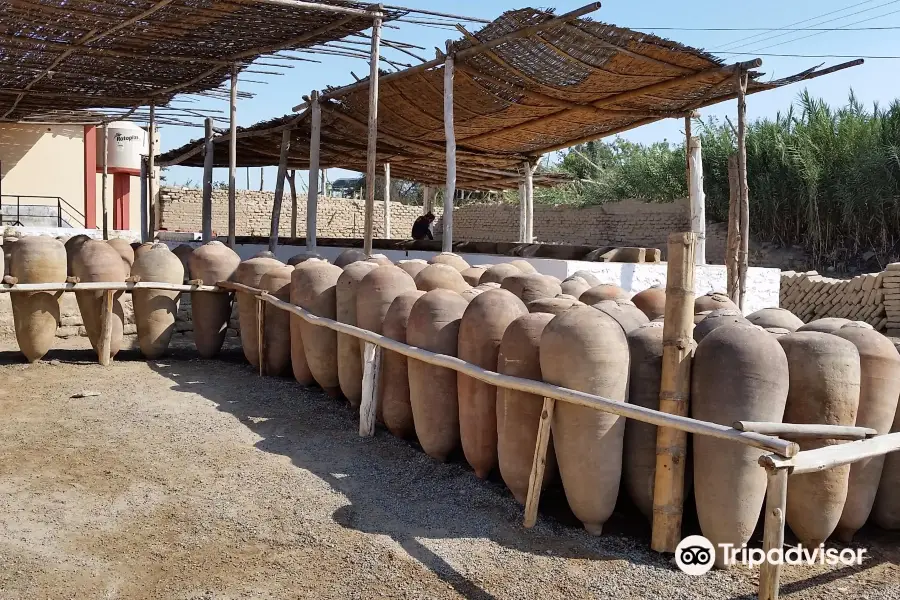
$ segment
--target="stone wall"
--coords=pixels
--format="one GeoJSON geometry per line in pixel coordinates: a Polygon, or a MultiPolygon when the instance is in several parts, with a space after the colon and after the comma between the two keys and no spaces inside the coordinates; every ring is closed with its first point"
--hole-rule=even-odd
{"type": "MultiPolygon", "coordinates": [[[[689,229],[689,207],[686,201],[665,204],[624,201],[582,208],[535,205],[534,234],[539,242],[600,246],[638,246],[665,249],[668,234],[689,229]]],[[[519,210],[516,204],[469,204],[454,210],[454,237],[459,240],[472,241],[517,242],[519,229],[519,210]]],[[[359,238],[363,236],[364,218],[364,201],[338,198],[321,198],[318,205],[317,233],[320,237],[359,238]]],[[[201,226],[201,190],[189,188],[161,188],[159,205],[159,227],[172,231],[199,231],[201,226]]],[[[239,190],[237,201],[237,235],[268,235],[274,196],[269,192],[239,190]]],[[[421,207],[393,202],[391,207],[392,237],[403,239],[409,236],[414,221],[421,213],[421,207]]],[[[213,231],[221,234],[227,233],[227,190],[216,190],[213,194],[213,231]]],[[[281,213],[279,231],[282,236],[290,235],[291,211],[289,198],[285,198],[281,213]]],[[[374,224],[376,237],[383,237],[383,202],[376,202],[374,224]]],[[[298,204],[298,236],[304,236],[306,228],[306,204],[303,198],[298,204]]],[[[434,212],[439,217],[434,228],[437,238],[442,228],[442,207],[436,207],[434,212]]]]}

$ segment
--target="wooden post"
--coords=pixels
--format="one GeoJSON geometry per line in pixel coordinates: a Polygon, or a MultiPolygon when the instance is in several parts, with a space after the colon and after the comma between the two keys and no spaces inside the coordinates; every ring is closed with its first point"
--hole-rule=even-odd
{"type": "Polygon", "coordinates": [[[378,118],[379,84],[379,61],[382,18],[379,16],[374,19],[371,38],[368,128],[367,153],[365,225],[364,234],[364,253],[368,256],[372,255],[374,224],[374,212],[375,190],[377,154],[378,118]]]}
{"type": "Polygon", "coordinates": [[[362,397],[360,409],[360,415],[359,436],[364,437],[372,437],[375,432],[375,419],[380,391],[382,348],[371,343],[365,341],[363,354],[364,366],[362,388],[362,397]]]}
{"type": "Polygon", "coordinates": [[[312,253],[316,251],[317,217],[317,205],[319,190],[320,148],[321,142],[321,105],[319,99],[319,92],[314,90],[311,94],[311,127],[310,150],[310,165],[308,187],[306,236],[308,252],[312,253]]]}
{"type": "Polygon", "coordinates": [[[518,241],[523,243],[526,241],[527,201],[526,194],[525,177],[523,176],[522,181],[519,185],[519,234],[518,241]]]}
{"type": "Polygon", "coordinates": [[[230,93],[230,115],[229,128],[230,132],[229,147],[229,181],[228,204],[228,246],[234,250],[236,234],[236,187],[237,141],[236,122],[237,116],[236,111],[238,76],[238,64],[232,65],[230,93]]]}
{"type": "Polygon", "coordinates": [[[147,237],[146,241],[152,242],[155,234],[155,202],[156,194],[155,161],[156,146],[155,135],[155,104],[151,102],[149,109],[149,116],[147,178],[148,183],[147,222],[147,237]]]}
{"type": "Polygon", "coordinates": [[[696,265],[706,265],[705,243],[706,237],[705,196],[703,185],[703,172],[701,139],[697,137],[691,137],[688,143],[690,168],[688,172],[689,178],[689,189],[691,209],[691,230],[697,236],[695,255],[696,265]]]}
{"type": "MultiPolygon", "coordinates": [[[[682,416],[688,416],[692,357],[695,347],[693,338],[694,294],[694,252],[696,237],[695,233],[677,233],[669,236],[665,315],[664,320],[662,372],[660,390],[660,412],[682,416]]],[[[652,549],[658,552],[674,552],[681,539],[681,531],[684,496],[684,476],[687,442],[687,433],[671,428],[659,427],[657,433],[657,454],[653,500],[652,549]]]]}
{"type": "Polygon", "coordinates": [[[391,168],[389,163],[384,164],[384,177],[385,181],[384,196],[384,239],[391,239],[391,168]]]}
{"type": "Polygon", "coordinates": [[[101,184],[102,227],[103,239],[108,241],[108,217],[107,194],[108,170],[108,123],[103,123],[103,155],[101,184]]]}
{"type": "Polygon", "coordinates": [[[727,293],[729,297],[736,305],[740,306],[741,300],[739,267],[740,241],[740,220],[738,214],[739,204],[738,163],[737,155],[731,155],[728,160],[729,200],[728,228],[725,259],[727,274],[727,293]]]}
{"type": "Polygon", "coordinates": [[[112,363],[111,349],[112,321],[114,314],[114,310],[113,306],[115,291],[108,290],[103,293],[103,297],[101,306],[100,321],[101,327],[99,344],[97,349],[100,366],[108,366],[112,363]]]}
{"type": "Polygon", "coordinates": [[[542,489],[546,460],[551,432],[551,425],[555,408],[556,400],[545,396],[541,418],[539,424],[532,469],[530,474],[528,491],[526,501],[524,524],[525,528],[531,528],[536,524],[539,504],[542,489]]]}
{"type": "Polygon", "coordinates": [[[690,115],[685,117],[685,137],[686,171],[686,178],[688,190],[690,190],[691,175],[690,170],[691,170],[690,149],[690,141],[692,137],[692,119],[690,115]]]}
{"type": "Polygon", "coordinates": [[[456,190],[457,171],[456,158],[456,142],[454,118],[454,75],[455,69],[453,55],[449,53],[449,42],[448,44],[448,52],[444,68],[444,126],[446,142],[446,189],[444,197],[443,226],[443,233],[442,248],[443,252],[452,252],[453,246],[453,209],[456,190]]]}
{"type": "Polygon", "coordinates": [[[431,212],[432,208],[433,194],[433,190],[431,186],[425,185],[423,188],[423,207],[422,214],[424,215],[431,212]]]}
{"type": "Polygon", "coordinates": [[[265,328],[265,307],[266,303],[260,296],[256,296],[257,332],[257,344],[259,368],[259,376],[266,376],[266,351],[265,328]]]}
{"type": "Polygon", "coordinates": [[[525,172],[525,188],[526,210],[526,221],[525,242],[530,244],[534,242],[533,227],[533,178],[534,168],[527,161],[524,166],[525,172]]]}
{"type": "Polygon", "coordinates": [[[282,133],[282,139],[278,169],[271,222],[271,227],[269,245],[269,250],[275,254],[278,242],[281,209],[283,202],[284,185],[286,177],[287,167],[287,159],[290,148],[292,129],[285,129],[282,133]]]}
{"type": "Polygon", "coordinates": [[[746,298],[746,281],[749,258],[749,195],[747,175],[746,120],[746,94],[749,76],[746,71],[737,69],[735,84],[738,102],[737,121],[737,151],[739,194],[739,208],[738,212],[740,220],[740,252],[738,265],[740,297],[739,307],[743,310],[746,298]]]}
{"type": "Polygon", "coordinates": [[[296,170],[292,170],[286,172],[286,177],[290,188],[291,200],[291,238],[297,238],[298,205],[298,201],[296,189],[296,170]]]}
{"type": "Polygon", "coordinates": [[[205,127],[204,163],[203,186],[203,191],[201,209],[201,221],[202,241],[205,243],[211,241],[212,235],[212,186],[214,155],[213,127],[211,118],[205,118],[205,127]]]}
{"type": "MultiPolygon", "coordinates": [[[[785,525],[787,492],[789,469],[778,469],[773,472],[769,471],[765,510],[765,517],[763,549],[767,556],[770,550],[783,548],[785,525]]],[[[778,600],[781,565],[771,563],[767,560],[761,564],[759,579],[759,600],[778,600]]]]}

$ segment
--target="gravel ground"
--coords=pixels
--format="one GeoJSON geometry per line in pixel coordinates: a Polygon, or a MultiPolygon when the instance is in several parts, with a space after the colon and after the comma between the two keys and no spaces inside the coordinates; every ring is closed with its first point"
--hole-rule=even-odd
{"type": "MultiPolygon", "coordinates": [[[[4,600],[44,598],[117,599],[461,598],[611,598],[632,599],[755,598],[758,572],[739,568],[695,578],[681,574],[667,558],[649,552],[648,528],[625,507],[615,515],[603,537],[593,539],[577,527],[556,489],[547,493],[538,527],[528,532],[521,527],[522,509],[498,481],[479,482],[461,460],[439,465],[416,448],[380,430],[374,439],[359,439],[355,420],[348,407],[286,379],[259,379],[234,348],[215,361],[197,360],[189,348],[177,348],[167,360],[144,362],[136,352],[124,352],[108,370],[97,366],[83,339],[62,341],[43,363],[27,366],[16,353],[14,340],[0,338],[0,597],[4,600]],[[100,392],[98,397],[70,398],[85,390],[100,392]]],[[[870,559],[860,568],[786,568],[782,597],[799,599],[900,598],[899,538],[874,531],[863,531],[856,545],[868,547],[870,559]]]]}

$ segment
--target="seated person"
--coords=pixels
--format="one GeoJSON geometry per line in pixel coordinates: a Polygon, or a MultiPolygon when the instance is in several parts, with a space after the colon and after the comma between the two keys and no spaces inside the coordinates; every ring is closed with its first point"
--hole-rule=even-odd
{"type": "Polygon", "coordinates": [[[412,238],[415,240],[434,239],[431,229],[431,225],[435,220],[435,216],[430,212],[417,218],[412,228],[412,238]]]}

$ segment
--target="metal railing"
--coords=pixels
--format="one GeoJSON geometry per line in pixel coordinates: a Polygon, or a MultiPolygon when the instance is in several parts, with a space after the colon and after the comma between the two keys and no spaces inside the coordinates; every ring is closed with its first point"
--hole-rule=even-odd
{"type": "MultiPolygon", "coordinates": [[[[765,507],[764,552],[783,547],[786,516],[787,484],[788,476],[825,470],[900,450],[900,432],[873,436],[866,428],[739,422],[731,427],[620,402],[538,381],[493,372],[455,357],[427,351],[354,326],[318,316],[296,305],[280,300],[266,291],[232,282],[219,282],[212,287],[196,280],[184,285],[153,282],[103,282],[79,283],[75,277],[64,283],[20,284],[13,277],[5,277],[0,285],[0,293],[51,291],[106,290],[105,301],[101,307],[101,339],[97,349],[100,364],[109,365],[112,359],[109,353],[114,294],[118,291],[140,289],[160,289],[185,292],[242,293],[255,298],[260,375],[265,375],[265,304],[298,316],[308,323],[356,338],[364,342],[363,396],[360,408],[360,436],[374,436],[374,430],[382,350],[389,350],[428,364],[453,370],[494,386],[542,396],[545,407],[540,421],[525,510],[525,527],[533,526],[537,510],[554,402],[565,402],[659,426],[697,435],[704,435],[769,451],[758,462],[769,473],[765,507]],[[773,436],[788,433],[805,437],[840,437],[858,440],[801,452],[797,443],[773,436]],[[771,431],[772,435],[757,432],[752,429],[771,431]]],[[[762,562],[758,596],[760,600],[778,600],[781,566],[777,564],[762,562]]]]}
{"type": "Polygon", "coordinates": [[[0,198],[0,225],[23,226],[22,218],[49,219],[55,219],[57,228],[80,226],[84,226],[86,216],[60,196],[3,194],[0,198]],[[42,215],[31,215],[23,213],[23,207],[48,207],[52,208],[55,204],[56,214],[42,215]],[[4,215],[3,207],[12,205],[8,199],[14,199],[15,212],[11,217],[4,215]],[[22,199],[31,200],[48,200],[51,202],[22,203],[22,199]]]}

